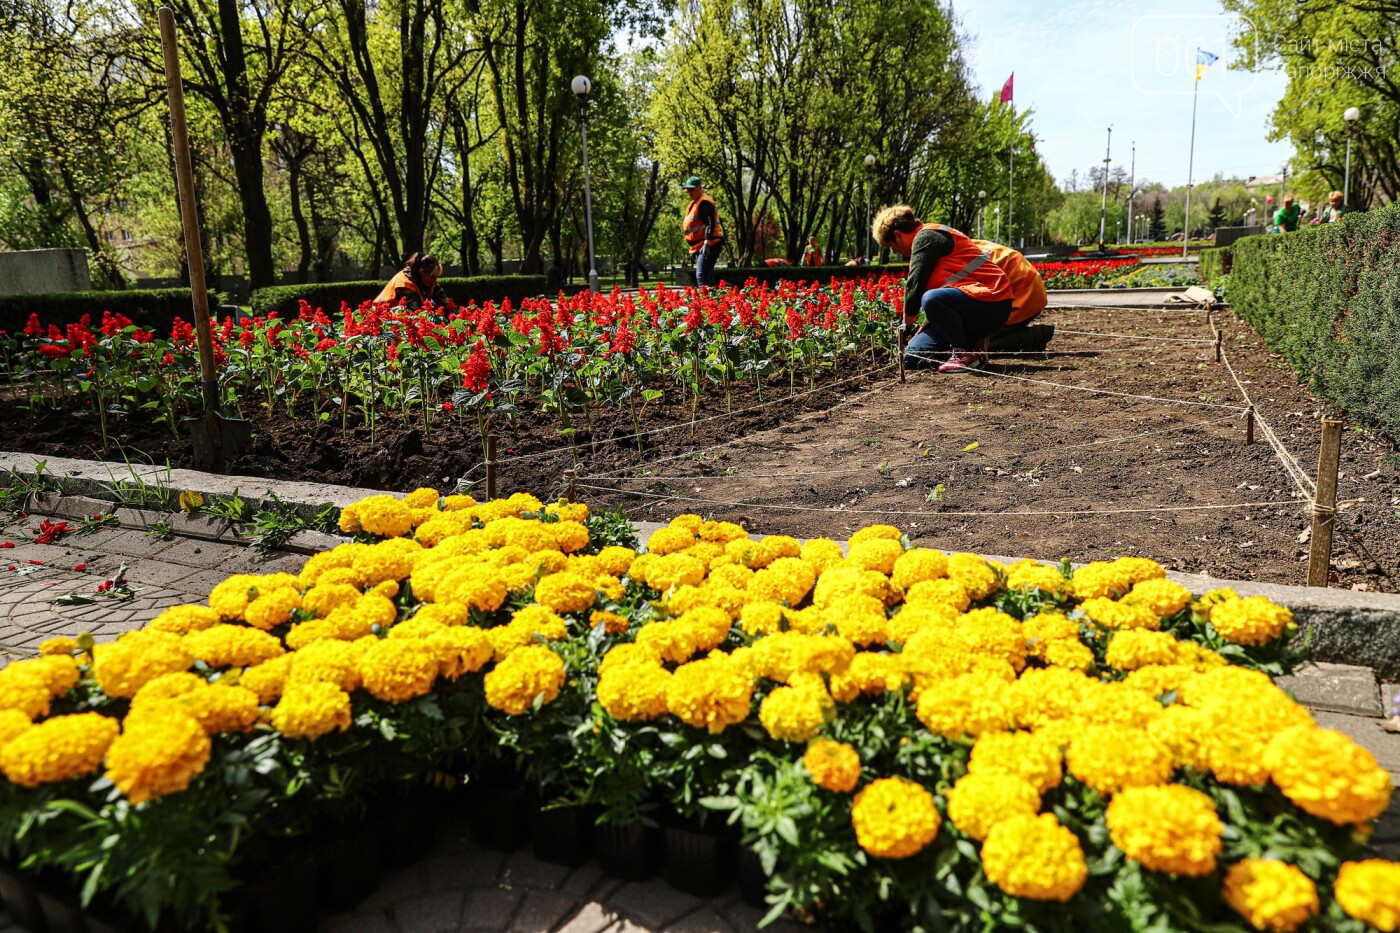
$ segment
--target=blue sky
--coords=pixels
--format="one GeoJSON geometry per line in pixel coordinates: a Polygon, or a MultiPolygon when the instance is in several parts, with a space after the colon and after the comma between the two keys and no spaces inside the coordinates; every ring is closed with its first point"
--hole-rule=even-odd
{"type": "Polygon", "coordinates": [[[1235,56],[1227,38],[1239,23],[1211,0],[953,0],[955,14],[973,40],[964,50],[975,80],[985,95],[999,90],[1009,73],[1015,72],[1015,104],[1035,109],[1032,124],[1040,154],[1061,184],[1074,168],[1082,174],[1103,160],[1107,126],[1112,125],[1112,162],[1128,168],[1131,144],[1136,141],[1136,176],[1171,186],[1186,184],[1191,126],[1193,69],[1197,45],[1221,57],[1200,82],[1193,177],[1198,181],[1222,172],[1226,177],[1274,174],[1292,150],[1285,142],[1267,142],[1268,119],[1288,83],[1282,72],[1253,73],[1228,67],[1235,56]]]}

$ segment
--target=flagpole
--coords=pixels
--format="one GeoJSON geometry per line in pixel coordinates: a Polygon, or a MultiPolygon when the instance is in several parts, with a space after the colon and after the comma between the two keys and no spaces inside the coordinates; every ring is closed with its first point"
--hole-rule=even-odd
{"type": "Polygon", "coordinates": [[[1197,104],[1199,85],[1199,48],[1197,49],[1198,59],[1194,74],[1193,87],[1193,102],[1190,141],[1190,153],[1188,159],[1188,181],[1186,195],[1183,234],[1183,259],[1188,258],[1189,240],[1189,215],[1193,177],[1194,147],[1194,137],[1196,125],[1197,104]]]}
{"type": "Polygon", "coordinates": [[[1013,141],[1009,158],[1009,186],[1008,209],[1008,244],[1014,242],[1014,151],[1015,142],[1013,141]]]}
{"type": "Polygon", "coordinates": [[[1132,143],[1132,154],[1130,164],[1130,175],[1129,192],[1127,202],[1127,224],[1129,245],[1131,245],[1133,238],[1132,226],[1133,216],[1132,210],[1135,179],[1135,139],[1132,143]]]}

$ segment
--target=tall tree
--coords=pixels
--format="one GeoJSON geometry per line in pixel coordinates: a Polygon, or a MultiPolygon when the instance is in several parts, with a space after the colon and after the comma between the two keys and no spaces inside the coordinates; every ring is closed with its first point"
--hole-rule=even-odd
{"type": "Polygon", "coordinates": [[[1165,240],[1167,232],[1164,217],[1164,212],[1161,197],[1154,198],[1151,214],[1149,233],[1150,238],[1155,241],[1165,240]]]}

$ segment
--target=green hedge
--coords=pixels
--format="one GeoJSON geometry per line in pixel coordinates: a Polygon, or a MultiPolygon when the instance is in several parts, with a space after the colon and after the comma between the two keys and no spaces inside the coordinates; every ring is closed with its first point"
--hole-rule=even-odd
{"type": "Polygon", "coordinates": [[[1230,273],[1232,266],[1232,247],[1204,248],[1200,253],[1199,270],[1200,276],[1206,283],[1210,283],[1222,275],[1230,273]]]}
{"type": "MultiPolygon", "coordinates": [[[[343,282],[278,286],[254,290],[250,298],[251,311],[259,316],[275,310],[283,315],[296,314],[301,299],[330,313],[337,312],[343,302],[355,307],[376,297],[385,285],[385,281],[349,281],[343,282]]],[[[500,302],[508,298],[514,303],[544,294],[546,281],[544,275],[507,275],[452,278],[442,278],[440,282],[449,297],[463,305],[474,300],[478,305],[490,300],[500,302]]],[[[564,288],[566,294],[581,290],[581,285],[564,288]]]]}
{"type": "Polygon", "coordinates": [[[1380,209],[1346,215],[1339,224],[1320,225],[1289,234],[1247,237],[1234,244],[1229,297],[1235,313],[1252,325],[1270,347],[1284,356],[1308,385],[1322,398],[1346,411],[1352,418],[1378,424],[1392,437],[1400,438],[1400,203],[1380,209]]]}
{"type": "Polygon", "coordinates": [[[884,265],[852,266],[839,265],[810,267],[794,266],[723,267],[715,270],[716,279],[720,284],[741,286],[751,278],[761,283],[771,284],[783,281],[817,281],[826,282],[832,279],[862,278],[868,275],[888,272],[898,275],[907,274],[908,263],[884,265]]]}
{"type": "MultiPolygon", "coordinates": [[[[77,321],[85,314],[90,314],[95,322],[100,320],[103,310],[123,314],[142,327],[163,334],[168,332],[175,316],[191,321],[193,317],[191,291],[187,288],[167,288],[14,295],[0,296],[0,329],[12,333],[21,331],[32,313],[36,313],[45,325],[52,323],[60,325],[77,321]]],[[[218,296],[211,295],[211,303],[217,309],[218,296]]]]}

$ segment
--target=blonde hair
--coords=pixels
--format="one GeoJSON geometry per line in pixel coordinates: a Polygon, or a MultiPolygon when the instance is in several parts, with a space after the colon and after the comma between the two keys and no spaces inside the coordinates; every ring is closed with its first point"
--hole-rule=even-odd
{"type": "Polygon", "coordinates": [[[892,233],[907,232],[917,229],[921,223],[910,207],[903,204],[883,207],[876,215],[872,223],[872,237],[883,247],[889,246],[888,239],[892,233]]]}
{"type": "Polygon", "coordinates": [[[1343,199],[1344,195],[1342,191],[1338,190],[1332,190],[1329,195],[1329,201],[1333,199],[1343,199]]]}

